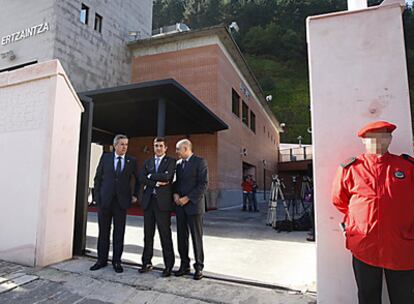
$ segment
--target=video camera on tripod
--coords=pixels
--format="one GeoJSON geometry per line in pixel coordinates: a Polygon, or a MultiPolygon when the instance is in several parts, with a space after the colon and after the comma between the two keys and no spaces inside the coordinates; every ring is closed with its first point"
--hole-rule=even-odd
{"type": "Polygon", "coordinates": [[[266,224],[279,231],[308,230],[311,224],[309,218],[309,206],[304,205],[304,199],[311,189],[311,179],[304,175],[301,180],[301,184],[298,184],[300,177],[298,176],[292,176],[292,181],[289,188],[291,190],[285,193],[282,191],[287,188],[282,179],[277,175],[273,175],[272,180],[271,191],[269,200],[267,220],[266,224]],[[277,216],[278,214],[278,204],[280,201],[283,205],[284,220],[277,216]]]}
{"type": "Polygon", "coordinates": [[[266,224],[273,227],[275,229],[277,229],[277,212],[278,200],[281,200],[284,208],[285,214],[285,220],[292,222],[292,220],[288,210],[288,207],[283,193],[282,188],[285,189],[286,187],[282,180],[278,175],[272,175],[272,182],[271,189],[268,206],[268,212],[266,224]]]}

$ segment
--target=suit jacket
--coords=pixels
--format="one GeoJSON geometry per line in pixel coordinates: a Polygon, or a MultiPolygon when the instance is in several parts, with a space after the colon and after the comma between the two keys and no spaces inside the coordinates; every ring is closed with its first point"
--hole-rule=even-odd
{"type": "Polygon", "coordinates": [[[94,180],[94,198],[100,208],[109,208],[114,196],[116,196],[121,208],[126,209],[131,206],[132,194],[138,191],[139,187],[139,181],[137,163],[136,158],[126,155],[125,158],[125,165],[119,177],[116,177],[114,163],[115,152],[110,153],[105,153],[102,155],[97,168],[94,180]],[[132,176],[135,176],[136,182],[134,192],[131,189],[131,180],[132,176]]]}
{"type": "Polygon", "coordinates": [[[174,193],[180,194],[180,197],[187,196],[190,201],[183,207],[186,214],[190,215],[203,214],[205,211],[205,193],[208,187],[208,168],[207,163],[204,159],[193,154],[185,166],[184,171],[182,168],[182,160],[177,161],[176,174],[176,180],[173,185],[174,189],[174,193]]]}
{"type": "Polygon", "coordinates": [[[172,184],[175,172],[176,166],[176,160],[168,156],[164,156],[164,157],[159,165],[158,171],[156,173],[155,160],[155,156],[149,159],[144,162],[144,165],[140,175],[140,181],[144,186],[144,190],[141,201],[141,206],[144,210],[148,208],[151,199],[151,195],[155,189],[157,197],[157,201],[160,211],[172,211],[174,207],[172,192],[172,184]],[[161,182],[169,182],[169,184],[164,186],[154,187],[158,181],[161,182]]]}

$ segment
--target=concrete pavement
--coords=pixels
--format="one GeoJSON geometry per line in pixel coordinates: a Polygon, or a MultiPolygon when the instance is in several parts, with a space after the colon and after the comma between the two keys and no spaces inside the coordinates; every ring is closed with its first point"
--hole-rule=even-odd
{"type": "Polygon", "coordinates": [[[116,274],[110,266],[94,272],[87,270],[95,261],[82,257],[41,269],[34,269],[0,261],[0,303],[5,304],[70,304],[106,304],[110,303],[119,304],[176,304],[180,303],[197,304],[211,303],[220,304],[230,303],[257,304],[312,304],[316,303],[313,296],[273,289],[261,288],[237,284],[233,284],[207,279],[196,281],[189,276],[177,278],[176,277],[164,278],[160,277],[160,272],[155,271],[145,274],[139,274],[136,267],[125,266],[123,274],[116,274]]]}
{"type": "MultiPolygon", "coordinates": [[[[267,204],[263,202],[259,204],[261,212],[257,213],[243,212],[238,207],[208,212],[204,218],[205,274],[211,277],[225,278],[229,279],[256,282],[278,286],[286,287],[304,292],[308,290],[316,292],[316,250],[315,243],[306,242],[306,232],[284,232],[278,233],[270,227],[266,226],[267,204]]],[[[125,250],[123,256],[123,261],[134,263],[141,263],[141,255],[143,248],[143,217],[128,217],[125,239],[125,250]]],[[[98,234],[98,227],[95,213],[90,213],[88,219],[87,234],[88,238],[87,245],[90,254],[96,255],[96,242],[98,234]]],[[[158,267],[163,268],[162,252],[158,234],[155,235],[153,264],[158,267]]],[[[176,267],[180,264],[177,250],[175,216],[172,223],[173,232],[173,239],[176,256],[176,267]]],[[[279,217],[284,218],[282,209],[279,217]]],[[[192,257],[192,250],[190,246],[190,257],[192,257]]]]}

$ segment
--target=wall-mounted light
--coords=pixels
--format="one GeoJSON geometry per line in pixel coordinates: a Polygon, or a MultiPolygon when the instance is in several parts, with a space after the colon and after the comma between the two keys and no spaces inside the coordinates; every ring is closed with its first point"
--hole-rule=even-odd
{"type": "Polygon", "coordinates": [[[128,31],[128,35],[132,41],[136,41],[140,39],[141,39],[141,31],[128,31]]]}
{"type": "Polygon", "coordinates": [[[234,20],[229,26],[230,33],[232,30],[233,30],[237,32],[239,32],[240,29],[238,25],[234,20]]]}

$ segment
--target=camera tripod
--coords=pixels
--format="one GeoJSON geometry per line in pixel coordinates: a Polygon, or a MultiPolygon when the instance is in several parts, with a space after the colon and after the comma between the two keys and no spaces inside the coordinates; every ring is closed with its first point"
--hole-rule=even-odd
{"type": "Polygon", "coordinates": [[[312,182],[311,178],[308,176],[303,176],[302,180],[301,189],[301,199],[304,200],[307,193],[311,193],[312,191],[312,185],[311,187],[312,182]]]}
{"type": "Polygon", "coordinates": [[[278,200],[281,200],[284,208],[285,214],[285,219],[290,222],[292,221],[291,217],[289,213],[288,206],[286,202],[285,197],[283,193],[282,188],[286,188],[282,181],[279,179],[278,175],[274,175],[272,178],[271,190],[269,200],[268,207],[268,211],[266,225],[271,226],[275,229],[277,229],[277,212],[278,200]]]}

